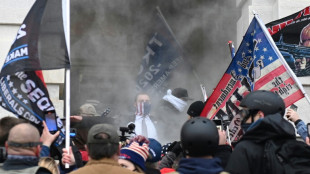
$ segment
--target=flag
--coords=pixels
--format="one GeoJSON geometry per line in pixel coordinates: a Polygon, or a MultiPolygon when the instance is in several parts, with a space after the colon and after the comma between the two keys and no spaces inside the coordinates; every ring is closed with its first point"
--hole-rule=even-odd
{"type": "Polygon", "coordinates": [[[11,74],[22,71],[46,70],[64,68],[69,68],[70,64],[65,40],[62,16],[62,0],[37,0],[32,7],[23,22],[19,29],[15,39],[6,58],[1,70],[0,76],[11,74]]]}
{"type": "Polygon", "coordinates": [[[156,13],[152,21],[154,27],[149,41],[146,47],[146,53],[143,57],[137,77],[137,82],[136,87],[137,91],[141,91],[146,92],[150,94],[165,94],[167,89],[167,82],[173,70],[182,62],[183,62],[182,51],[171,30],[164,18],[159,9],[157,9],[156,13]]]}
{"type": "Polygon", "coordinates": [[[310,29],[310,6],[305,8],[300,11],[288,16],[278,20],[266,24],[267,28],[278,48],[287,62],[290,67],[294,72],[298,76],[309,76],[310,74],[310,35],[308,34],[310,29]]]}
{"type": "Polygon", "coordinates": [[[32,7],[23,22],[19,29],[16,37],[4,62],[0,75],[0,82],[1,86],[0,91],[0,103],[3,108],[13,113],[19,117],[26,119],[37,125],[38,128],[42,128],[42,121],[50,121],[44,117],[49,113],[55,113],[55,117],[50,124],[48,124],[49,129],[54,127],[61,132],[55,143],[56,146],[61,144],[65,138],[63,125],[59,117],[56,115],[54,106],[50,99],[41,70],[45,70],[63,68],[69,68],[70,64],[66,44],[62,16],[62,0],[37,0],[32,7]]]}
{"type": "Polygon", "coordinates": [[[235,56],[229,66],[224,75],[208,100],[203,110],[202,115],[208,118],[213,119],[213,118],[220,119],[229,124],[230,137],[233,141],[239,138],[241,134],[240,127],[241,119],[239,115],[240,110],[239,105],[244,96],[248,94],[249,92],[257,90],[266,90],[274,92],[280,95],[285,102],[287,107],[303,97],[303,94],[286,67],[288,67],[278,51],[264,25],[262,25],[256,15],[250,25],[243,39],[235,56]]]}

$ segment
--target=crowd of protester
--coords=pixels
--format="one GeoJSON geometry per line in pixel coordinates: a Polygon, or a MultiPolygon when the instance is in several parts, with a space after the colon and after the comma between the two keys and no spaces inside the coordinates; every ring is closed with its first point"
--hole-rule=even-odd
{"type": "MultiPolygon", "coordinates": [[[[65,173],[79,174],[120,173],[134,173],[161,174],[170,173],[193,174],[222,174],[229,173],[233,174],[270,173],[310,173],[310,141],[305,122],[301,120],[297,112],[292,109],[285,109],[284,101],[276,94],[268,91],[253,91],[243,98],[240,104],[241,125],[243,132],[241,139],[232,146],[228,140],[228,135],[224,129],[219,129],[213,120],[200,116],[205,104],[203,101],[195,101],[186,107],[190,99],[186,89],[178,88],[168,91],[160,105],[155,106],[154,110],[162,109],[159,117],[167,119],[160,119],[154,118],[150,115],[151,105],[150,97],[145,93],[140,93],[134,98],[136,111],[131,118],[123,119],[132,126],[123,127],[120,135],[114,120],[108,117],[99,116],[94,106],[90,104],[82,105],[78,114],[71,117],[71,126],[75,129],[76,136],[72,138],[69,151],[62,145],[55,147],[53,143],[60,132],[51,133],[43,120],[42,128],[32,124],[26,120],[10,117],[5,117],[0,120],[0,173],[60,174],[65,173]],[[287,154],[276,154],[277,158],[281,158],[280,163],[272,163],[273,158],[266,158],[266,151],[269,147],[271,141],[275,142],[274,147],[282,147],[282,143],[291,145],[285,150],[291,159],[285,161],[287,154]],[[171,119],[175,122],[182,122],[181,127],[166,125],[167,129],[162,130],[157,127],[170,123],[171,119]],[[303,141],[296,141],[296,129],[303,141]],[[183,112],[187,108],[187,115],[183,112]],[[178,137],[174,134],[178,131],[178,137]]],[[[272,154],[272,149],[267,153],[272,154]]]]}

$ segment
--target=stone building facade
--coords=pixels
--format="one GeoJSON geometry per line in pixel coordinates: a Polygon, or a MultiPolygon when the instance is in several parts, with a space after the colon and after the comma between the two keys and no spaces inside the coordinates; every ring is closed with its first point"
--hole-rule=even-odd
{"type": "MultiPolygon", "coordinates": [[[[119,93],[124,96],[129,95],[130,97],[134,96],[125,87],[133,84],[125,84],[117,85],[113,84],[115,77],[122,77],[117,81],[125,81],[128,75],[127,71],[120,71],[114,74],[114,69],[127,69],[131,72],[135,72],[135,67],[140,63],[121,63],[121,60],[125,59],[134,60],[141,59],[141,56],[134,59],[130,59],[138,55],[131,53],[138,48],[130,44],[136,41],[134,36],[128,37],[124,35],[125,29],[116,31],[112,29],[117,24],[100,26],[99,24],[87,23],[88,26],[99,25],[94,29],[97,34],[99,29],[107,31],[110,35],[99,41],[106,41],[111,42],[115,41],[115,45],[111,44],[100,51],[106,51],[113,50],[113,54],[104,55],[108,57],[113,57],[113,59],[104,59],[102,64],[96,60],[86,56],[92,51],[95,52],[95,48],[84,51],[80,53],[72,53],[72,58],[79,61],[74,62],[72,72],[75,76],[71,80],[71,87],[79,90],[73,95],[73,102],[78,101],[77,95],[84,96],[84,90],[93,90],[93,88],[99,88],[103,93],[109,88],[120,88],[119,93]],[[93,64],[98,64],[104,72],[104,78],[99,76],[95,78],[99,85],[93,85],[93,81],[88,81],[89,76],[94,75],[93,64]],[[119,45],[126,45],[121,49],[117,49],[119,45]],[[91,85],[81,85],[78,83],[90,83],[91,85]],[[117,64],[113,62],[120,62],[117,64]]],[[[235,32],[233,39],[235,40],[237,48],[249,24],[253,17],[253,10],[257,12],[265,24],[266,23],[281,18],[294,13],[310,5],[308,0],[234,0],[233,12],[230,17],[234,18],[233,25],[227,27],[235,28],[231,31],[235,32]]],[[[20,25],[35,0],[1,0],[0,9],[0,63],[3,62],[20,25]]],[[[64,70],[55,70],[51,71],[44,71],[44,75],[52,101],[59,116],[63,118],[64,102],[64,70]]],[[[308,122],[310,122],[310,117],[307,118],[306,113],[310,113],[309,104],[304,100],[300,100],[297,104],[302,117],[308,122]]],[[[202,9],[200,9],[201,15],[191,16],[201,20],[202,30],[194,31],[204,33],[204,29],[210,24],[206,21],[210,14],[202,9]]],[[[310,93],[310,77],[299,78],[309,95],[310,93]]],[[[83,41],[75,40],[72,36],[71,41],[72,45],[71,49],[80,49],[83,45],[83,41]]],[[[0,118],[4,116],[13,115],[0,107],[0,118]]],[[[94,40],[98,39],[98,35],[90,35],[87,34],[80,36],[94,40]]],[[[127,27],[130,27],[132,21],[121,20],[119,21],[127,27]]],[[[104,102],[112,101],[114,93],[108,94],[104,102]]],[[[86,20],[91,18],[97,14],[88,13],[82,10],[80,13],[87,13],[86,20]]],[[[218,6],[219,12],[223,4],[228,2],[224,0],[220,0],[218,6]]],[[[84,99],[92,99],[99,95],[98,92],[88,98],[85,95],[84,99]]],[[[112,16],[109,20],[113,21],[115,18],[122,19],[121,13],[119,16],[112,16]]],[[[191,15],[190,11],[183,10],[181,15],[191,15]]],[[[197,57],[203,57],[209,53],[202,51],[197,57]]],[[[84,103],[80,101],[71,110],[73,114],[79,104],[84,103]]],[[[77,28],[77,31],[82,31],[89,32],[77,26],[70,26],[77,28]]],[[[216,84],[216,79],[214,84],[209,86],[211,92],[216,84]]],[[[197,6],[191,4],[188,8],[192,7],[194,12],[197,6]]],[[[171,4],[174,5],[181,2],[172,1],[171,4]]],[[[176,35],[184,35],[184,33],[179,33],[176,30],[176,35]]],[[[206,79],[202,79],[206,83],[211,80],[206,79]]],[[[99,53],[92,56],[101,57],[99,53]]],[[[204,3],[205,7],[211,4],[204,3]]],[[[224,61],[229,63],[229,58],[224,61]]],[[[81,35],[81,33],[74,33],[77,35],[81,35]]],[[[202,44],[202,47],[207,47],[206,45],[202,44]]],[[[143,43],[139,45],[143,47],[143,43]]],[[[108,104],[114,105],[112,102],[108,104]]],[[[228,65],[224,64],[224,67],[228,65]]]]}

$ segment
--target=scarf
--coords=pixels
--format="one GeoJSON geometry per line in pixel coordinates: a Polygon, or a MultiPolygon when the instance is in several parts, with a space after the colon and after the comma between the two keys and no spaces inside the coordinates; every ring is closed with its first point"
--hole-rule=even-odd
{"type": "Polygon", "coordinates": [[[167,92],[167,96],[166,94],[163,98],[163,100],[167,101],[173,105],[179,112],[183,112],[186,106],[187,106],[187,102],[184,101],[172,95],[172,93],[171,89],[168,89],[167,92]]]}

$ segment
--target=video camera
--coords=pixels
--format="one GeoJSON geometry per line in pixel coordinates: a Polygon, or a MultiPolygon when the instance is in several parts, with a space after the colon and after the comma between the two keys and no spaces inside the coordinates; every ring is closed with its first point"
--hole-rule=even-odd
{"type": "Polygon", "coordinates": [[[128,123],[127,127],[120,127],[119,129],[121,132],[120,141],[126,141],[127,137],[128,137],[130,136],[125,136],[125,133],[131,134],[135,134],[134,129],[135,131],[135,124],[133,122],[129,122],[131,123],[128,123]]]}

